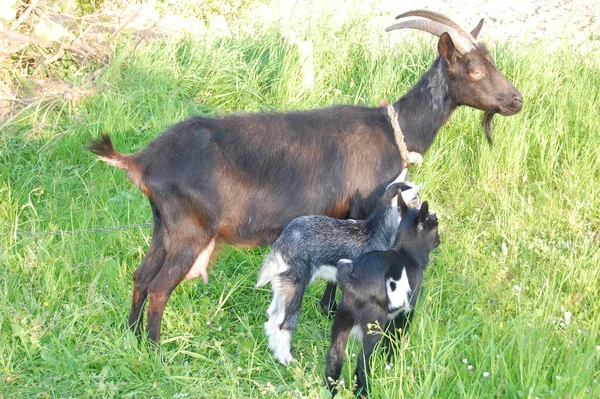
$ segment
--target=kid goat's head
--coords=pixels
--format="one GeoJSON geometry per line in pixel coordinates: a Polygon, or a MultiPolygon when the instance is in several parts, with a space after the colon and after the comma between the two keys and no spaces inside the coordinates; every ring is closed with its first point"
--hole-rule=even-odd
{"type": "Polygon", "coordinates": [[[494,114],[511,115],[518,113],[522,107],[522,95],[496,67],[485,45],[477,43],[476,39],[483,25],[483,18],[469,34],[451,19],[439,13],[426,10],[415,10],[398,15],[396,19],[408,17],[420,17],[424,19],[411,19],[403,21],[388,27],[386,31],[405,28],[411,28],[425,31],[439,37],[438,46],[438,51],[446,67],[448,79],[448,91],[457,105],[465,105],[485,111],[484,122],[485,132],[487,139],[491,144],[491,121],[494,114]]]}
{"type": "Polygon", "coordinates": [[[440,245],[440,238],[438,230],[438,221],[437,216],[434,212],[429,212],[428,202],[424,201],[419,208],[412,208],[407,206],[400,195],[398,201],[399,202],[401,217],[400,232],[398,244],[406,248],[411,247],[418,248],[428,253],[440,245]]]}

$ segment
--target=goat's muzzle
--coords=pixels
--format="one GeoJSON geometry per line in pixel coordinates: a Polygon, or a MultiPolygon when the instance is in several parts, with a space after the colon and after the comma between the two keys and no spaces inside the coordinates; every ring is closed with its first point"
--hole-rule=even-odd
{"type": "Polygon", "coordinates": [[[517,113],[522,109],[523,103],[523,99],[521,94],[518,90],[513,94],[511,103],[500,105],[498,112],[502,115],[507,116],[513,115],[517,113]]]}

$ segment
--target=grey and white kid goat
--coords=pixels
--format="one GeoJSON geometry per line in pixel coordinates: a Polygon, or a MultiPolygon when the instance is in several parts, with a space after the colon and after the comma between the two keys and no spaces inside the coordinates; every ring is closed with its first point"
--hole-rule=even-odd
{"type": "MultiPolygon", "coordinates": [[[[369,373],[369,360],[376,344],[382,339],[383,335],[376,331],[369,332],[369,325],[378,326],[388,332],[386,341],[391,334],[398,336],[408,328],[407,323],[411,320],[420,291],[423,278],[423,273],[429,261],[429,253],[440,244],[436,214],[429,212],[427,201],[423,202],[420,209],[410,208],[399,198],[401,217],[398,239],[392,248],[386,251],[375,251],[363,254],[354,260],[342,259],[337,264],[337,281],[343,293],[332,328],[332,342],[326,358],[326,381],[334,396],[336,392],[336,386],[343,363],[344,350],[351,332],[355,333],[362,340],[363,348],[359,355],[355,374],[357,379],[356,394],[366,394],[366,377],[369,373]]],[[[393,346],[389,345],[389,359],[393,356],[393,346]]]]}
{"type": "Polygon", "coordinates": [[[394,243],[400,222],[400,214],[398,210],[398,196],[404,197],[403,201],[413,201],[421,186],[414,187],[403,182],[406,175],[406,168],[397,179],[386,189],[375,210],[366,220],[343,220],[321,215],[313,215],[298,217],[288,224],[274,244],[258,275],[257,287],[262,287],[270,281],[273,297],[267,312],[268,320],[265,324],[265,331],[268,338],[270,348],[277,360],[286,364],[293,360],[291,352],[291,337],[296,325],[304,292],[310,283],[322,277],[332,283],[336,281],[336,262],[343,258],[353,259],[368,251],[389,249],[394,243]]]}

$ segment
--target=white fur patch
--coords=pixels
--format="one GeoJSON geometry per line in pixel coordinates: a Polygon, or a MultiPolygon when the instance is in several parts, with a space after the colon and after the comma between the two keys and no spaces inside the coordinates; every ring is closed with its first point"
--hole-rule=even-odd
{"type": "Polygon", "coordinates": [[[107,163],[108,165],[120,168],[126,168],[126,165],[122,160],[114,158],[108,158],[100,156],[98,158],[103,161],[107,163]]]}
{"type": "Polygon", "coordinates": [[[397,178],[386,186],[386,190],[389,189],[390,186],[396,183],[404,182],[406,181],[407,171],[409,171],[405,168],[406,169],[403,169],[397,178]]]}
{"type": "Polygon", "coordinates": [[[276,276],[271,282],[273,297],[267,312],[268,321],[264,325],[265,332],[268,339],[268,345],[275,359],[285,364],[287,364],[294,360],[291,354],[291,339],[292,331],[279,328],[285,317],[285,301],[282,293],[279,279],[276,276]]]}
{"type": "Polygon", "coordinates": [[[274,358],[284,364],[288,364],[294,360],[294,359],[291,353],[291,337],[292,333],[290,330],[282,329],[267,322],[265,325],[265,332],[268,338],[268,344],[274,358]]]}
{"type": "Polygon", "coordinates": [[[256,287],[262,287],[275,278],[275,276],[284,272],[288,270],[289,266],[283,259],[279,252],[271,252],[266,259],[263,264],[259,272],[256,287]]]}
{"type": "Polygon", "coordinates": [[[386,282],[386,289],[388,297],[388,309],[391,310],[390,317],[394,317],[401,311],[406,311],[410,310],[410,300],[411,290],[405,267],[403,268],[401,276],[399,280],[394,280],[393,278],[389,278],[386,282]]]}
{"type": "MultiPolygon", "coordinates": [[[[408,204],[418,199],[418,195],[423,185],[419,184],[414,186],[409,189],[402,191],[402,197],[405,203],[408,204]]],[[[391,206],[397,209],[398,205],[398,200],[397,196],[392,197],[391,206]]]]}
{"type": "Polygon", "coordinates": [[[354,325],[351,330],[350,334],[355,337],[362,341],[364,336],[363,333],[363,331],[360,325],[354,325]]]}
{"type": "Polygon", "coordinates": [[[318,268],[316,272],[312,277],[310,283],[312,284],[315,280],[320,279],[324,279],[330,282],[337,282],[337,267],[328,265],[323,265],[318,268]]]}
{"type": "Polygon", "coordinates": [[[418,195],[422,187],[421,183],[407,190],[403,191],[402,192],[402,197],[405,203],[409,203],[415,200],[416,199],[418,199],[418,195]]]}

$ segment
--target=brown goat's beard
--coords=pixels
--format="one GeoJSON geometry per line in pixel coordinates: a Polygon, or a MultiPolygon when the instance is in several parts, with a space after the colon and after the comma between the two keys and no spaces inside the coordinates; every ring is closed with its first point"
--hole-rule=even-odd
{"type": "Polygon", "coordinates": [[[486,138],[490,146],[493,144],[492,131],[492,120],[494,116],[497,112],[495,111],[487,111],[489,112],[485,112],[483,120],[483,125],[486,138]]]}

